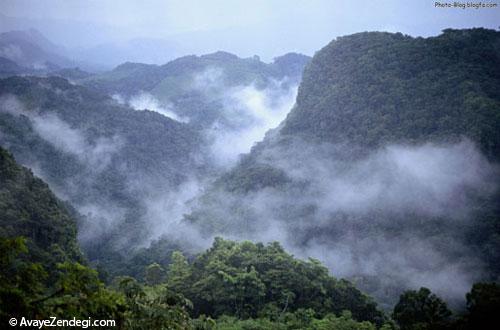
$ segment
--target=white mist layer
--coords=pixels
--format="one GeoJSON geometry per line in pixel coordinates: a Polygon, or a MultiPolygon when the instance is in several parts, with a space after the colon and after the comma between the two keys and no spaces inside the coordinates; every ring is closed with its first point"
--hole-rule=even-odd
{"type": "Polygon", "coordinates": [[[297,85],[289,86],[287,78],[280,81],[274,80],[269,80],[264,88],[258,88],[255,83],[233,87],[226,86],[224,82],[226,78],[223,69],[215,67],[210,67],[193,77],[192,88],[205,94],[208,99],[217,99],[222,100],[221,119],[213,124],[211,128],[206,132],[208,138],[211,142],[211,151],[217,165],[227,168],[235,164],[240,154],[247,153],[255,143],[261,141],[269,130],[277,127],[284,119],[294,105],[298,89],[297,85]]]}
{"type": "MultiPolygon", "coordinates": [[[[144,110],[148,110],[156,112],[164,116],[177,121],[186,123],[189,122],[189,118],[179,116],[173,111],[171,106],[162,106],[158,100],[152,95],[149,93],[143,92],[133,96],[129,99],[128,104],[134,109],[140,111],[144,110]]],[[[119,102],[124,103],[123,98],[116,94],[113,98],[119,102]]]]}
{"type": "Polygon", "coordinates": [[[215,137],[212,147],[212,151],[220,165],[232,165],[238,160],[238,156],[244,153],[248,153],[253,145],[257,142],[262,140],[267,132],[271,129],[277,127],[284,119],[294,104],[297,92],[297,87],[291,88],[287,90],[276,99],[272,98],[269,90],[258,90],[253,85],[240,88],[236,88],[230,93],[228,103],[226,107],[230,111],[234,111],[236,116],[245,116],[250,118],[251,124],[237,129],[227,128],[225,129],[216,124],[213,128],[213,133],[215,137]]]}
{"type": "Polygon", "coordinates": [[[269,149],[259,156],[260,162],[281,170],[296,183],[304,183],[293,189],[266,188],[244,194],[232,193],[222,190],[216,191],[201,211],[204,217],[228,224],[226,230],[215,234],[232,238],[259,241],[281,241],[288,250],[301,258],[314,257],[325,263],[335,276],[346,277],[355,280],[359,278],[373,278],[380,286],[375,295],[384,299],[393,299],[401,292],[391,293],[391,288],[418,288],[425,285],[448,300],[461,301],[472,284],[481,278],[483,265],[462,240],[463,228],[471,228],[471,213],[478,207],[475,197],[490,196],[497,187],[492,178],[498,174],[498,168],[487,160],[469,140],[451,144],[425,144],[417,146],[392,145],[374,151],[362,159],[343,161],[337,155],[349,150],[348,146],[325,145],[312,145],[296,140],[285,148],[278,147],[269,149]],[[418,227],[444,225],[447,231],[424,236],[418,227]]]}
{"type": "Polygon", "coordinates": [[[73,128],[67,123],[63,121],[53,114],[32,117],[33,127],[40,137],[50,143],[58,149],[67,153],[75,155],[82,161],[88,163],[89,166],[93,166],[98,171],[108,165],[113,154],[117,152],[120,148],[121,143],[120,139],[116,137],[112,138],[99,138],[96,142],[92,144],[88,142],[81,131],[73,128]]]}

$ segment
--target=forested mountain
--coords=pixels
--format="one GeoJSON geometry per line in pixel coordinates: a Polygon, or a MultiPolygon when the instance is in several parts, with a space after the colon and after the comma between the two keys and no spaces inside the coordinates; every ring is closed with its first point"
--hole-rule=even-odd
{"type": "Polygon", "coordinates": [[[339,38],[318,52],[305,73],[300,86],[296,107],[288,117],[281,132],[282,136],[297,136],[322,142],[349,143],[371,149],[389,143],[415,143],[431,141],[448,141],[465,136],[479,144],[486,155],[498,159],[500,152],[500,106],[500,57],[499,32],[485,29],[457,30],[447,29],[440,36],[429,38],[414,38],[400,34],[380,33],[362,33],[339,38]]]}
{"type": "MultiPolygon", "coordinates": [[[[268,244],[245,242],[239,243],[216,238],[211,248],[189,262],[180,251],[173,252],[167,272],[156,262],[145,268],[145,284],[128,277],[116,277],[112,286],[106,287],[98,278],[97,272],[85,266],[76,242],[76,225],[73,216],[66,206],[54,196],[46,184],[27,169],[19,166],[8,152],[0,147],[0,219],[2,227],[0,233],[0,322],[24,318],[32,320],[45,319],[48,315],[62,319],[74,318],[82,320],[83,327],[92,327],[93,320],[113,320],[120,329],[249,329],[394,329],[394,323],[378,309],[372,299],[362,293],[346,280],[338,280],[328,274],[328,270],[317,260],[300,261],[284,251],[278,241],[268,244]]],[[[468,312],[454,320],[445,303],[426,288],[403,293],[392,315],[402,329],[476,329],[492,323],[496,317],[495,312],[499,305],[500,287],[495,284],[477,283],[467,295],[468,312]]]]}
{"type": "Polygon", "coordinates": [[[145,64],[128,62],[120,65],[111,71],[96,75],[83,82],[87,85],[96,86],[110,94],[117,93],[129,96],[142,91],[150,92],[161,99],[167,98],[180,90],[186,91],[192,88],[190,80],[207,69],[216,69],[227,71],[227,76],[223,77],[225,83],[234,85],[239,84],[243,85],[252,83],[265,84],[270,78],[279,79],[287,77],[296,81],[300,78],[304,67],[311,58],[301,54],[291,53],[275,58],[273,63],[267,64],[263,62],[257,57],[243,59],[231,53],[220,51],[215,53],[198,56],[192,55],[179,58],[162,65],[145,64]],[[175,82],[174,90],[167,89],[175,82]]]}
{"type": "MultiPolygon", "coordinates": [[[[161,67],[143,64],[125,63],[111,72],[95,78],[78,69],[55,70],[52,74],[66,77],[78,83],[86,81],[87,88],[56,77],[9,77],[1,81],[0,143],[13,152],[21,163],[32,168],[50,184],[60,197],[72,203],[81,214],[80,240],[91,261],[97,262],[114,274],[124,273],[138,275],[142,266],[158,254],[153,251],[139,251],[136,260],[141,259],[136,267],[120,264],[123,257],[132,258],[135,254],[130,252],[140,246],[148,245],[150,240],[173,230],[172,223],[179,221],[187,210],[185,204],[218,169],[213,159],[219,155],[211,148],[215,135],[199,129],[195,119],[189,125],[156,102],[153,96],[140,96],[125,102],[117,102],[109,97],[115,90],[125,93],[121,97],[126,98],[128,85],[135,87],[130,93],[150,90],[165,80],[178,87],[187,82],[222,91],[223,84],[219,78],[228,80],[227,86],[246,88],[244,84],[263,83],[290,75],[290,79],[283,83],[283,89],[289,89],[288,84],[296,84],[308,57],[296,54],[288,54],[276,60],[276,66],[264,64],[257,59],[241,59],[231,54],[220,52],[212,55],[185,57],[161,67]],[[106,86],[94,83],[105,76],[106,86]],[[219,75],[220,68],[227,68],[229,74],[219,75]],[[212,70],[217,70],[217,80],[211,80],[212,70]]],[[[217,94],[213,102],[207,102],[208,91],[202,97],[194,96],[196,107],[181,107],[192,111],[189,119],[205,117],[211,110],[214,118],[227,119],[228,125],[237,122],[237,128],[261,123],[261,118],[254,118],[252,113],[238,117],[225,108],[241,108],[239,99],[227,105],[228,95],[217,94]]],[[[171,250],[175,245],[162,241],[155,247],[161,251],[171,250]]],[[[218,125],[216,134],[225,133],[224,128],[218,125]]],[[[164,253],[157,261],[168,259],[168,255],[164,253]]],[[[185,95],[179,92],[176,97],[186,100],[185,95]]],[[[244,94],[241,98],[253,98],[244,94]]],[[[267,127],[263,126],[262,135],[267,127]]],[[[233,154],[237,156],[238,148],[233,154]]]]}
{"type": "Polygon", "coordinates": [[[500,275],[499,230],[500,215],[498,158],[500,154],[500,32],[485,29],[449,30],[436,37],[414,38],[397,33],[362,33],[339,38],[317,52],[304,72],[295,106],[278,129],[268,133],[237,166],[219,179],[199,200],[198,207],[186,218],[208,232],[249,238],[278,237],[290,249],[323,260],[336,272],[350,278],[385,304],[393,304],[402,288],[414,288],[417,284],[429,286],[451,301],[464,296],[461,289],[480,279],[495,280],[500,275]]]}
{"type": "MultiPolygon", "coordinates": [[[[409,329],[477,329],[494,320],[499,303],[500,253],[500,32],[486,29],[447,30],[437,37],[415,38],[398,33],[366,32],[338,38],[310,57],[290,52],[267,65],[257,57],[243,58],[222,51],[200,56],[185,56],[163,65],[126,62],[111,71],[93,75],[76,68],[40,71],[0,56],[0,106],[0,317],[3,321],[13,316],[116,319],[122,329],[409,329]]],[[[28,36],[14,34],[2,35],[9,43],[14,39],[42,49],[49,43],[34,32],[28,36]]]]}
{"type": "Polygon", "coordinates": [[[79,86],[73,85],[61,78],[11,77],[0,81],[1,106],[0,111],[0,143],[11,151],[21,163],[29,166],[49,183],[59,196],[72,204],[82,214],[80,226],[80,240],[92,260],[101,260],[107,253],[119,250],[124,256],[155,231],[150,222],[148,226],[144,225],[148,204],[166,197],[188,178],[196,176],[206,170],[201,149],[203,142],[198,133],[186,125],[150,111],[138,111],[119,105],[105,94],[79,86]]]}
{"type": "Polygon", "coordinates": [[[75,261],[81,261],[82,257],[77,241],[76,223],[73,216],[74,212],[69,205],[65,204],[53,195],[47,184],[33,175],[31,171],[18,165],[7,151],[0,147],[0,237],[10,237],[23,236],[29,239],[28,246],[31,252],[32,261],[42,263],[49,268],[55,267],[56,262],[75,261]]]}
{"type": "Polygon", "coordinates": [[[37,30],[32,29],[24,31],[15,31],[5,32],[0,34],[0,56],[15,62],[19,65],[26,67],[33,70],[52,71],[58,68],[71,67],[75,66],[74,62],[62,56],[63,50],[59,47],[55,45],[46,38],[37,30]]]}
{"type": "MultiPolygon", "coordinates": [[[[32,175],[31,171],[18,165],[7,151],[0,147],[0,243],[2,272],[0,276],[0,321],[5,322],[12,317],[36,318],[51,315],[63,318],[74,317],[85,319],[102,317],[115,320],[122,329],[143,329],[149,326],[164,328],[172,327],[186,329],[213,329],[217,323],[208,317],[233,316],[245,319],[260,316],[262,322],[273,324],[272,318],[284,316],[287,324],[306,324],[314,322],[349,324],[359,324],[369,329],[375,329],[371,322],[381,325],[385,319],[374,303],[345,280],[339,281],[328,275],[328,271],[315,260],[306,262],[295,259],[284,251],[277,242],[266,246],[249,242],[239,243],[216,239],[212,248],[199,256],[190,265],[180,252],[175,252],[167,275],[157,263],[145,269],[147,286],[129,278],[116,278],[117,288],[107,288],[97,279],[97,273],[81,264],[84,260],[76,243],[76,222],[67,207],[53,195],[46,183],[32,175]],[[339,313],[345,310],[351,311],[353,319],[348,313],[338,318],[331,313],[339,313]],[[180,294],[185,294],[194,304],[185,302],[180,294]],[[190,319],[190,314],[198,319],[190,319]]],[[[232,321],[221,318],[221,325],[232,321]]]]}
{"type": "Polygon", "coordinates": [[[253,85],[259,90],[278,86],[284,89],[298,84],[304,67],[311,58],[302,54],[291,53],[275,58],[273,63],[267,64],[261,61],[257,56],[243,59],[226,52],[219,51],[215,53],[199,56],[184,56],[160,66],[135,63],[125,63],[108,72],[85,79],[81,83],[87,86],[91,86],[121,98],[126,101],[136,96],[146,93],[157,99],[160,105],[164,107],[170,106],[177,115],[188,118],[192,124],[199,125],[206,127],[218,120],[224,119],[222,109],[227,96],[226,92],[232,88],[253,85]]]}

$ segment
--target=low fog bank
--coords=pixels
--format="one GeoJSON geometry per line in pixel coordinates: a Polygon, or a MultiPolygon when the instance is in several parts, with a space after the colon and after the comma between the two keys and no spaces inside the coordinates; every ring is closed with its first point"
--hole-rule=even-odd
{"type": "Polygon", "coordinates": [[[482,261],[466,243],[466,234],[474,229],[474,219],[483,199],[489,197],[498,189],[495,179],[499,173],[498,167],[488,162],[474,144],[468,140],[446,144],[425,144],[416,146],[392,145],[373,151],[361,159],[346,161],[344,155],[350,152],[351,147],[344,145],[313,145],[297,140],[265,149],[257,158],[257,163],[282,171],[290,181],[285,186],[264,188],[243,193],[215,189],[207,193],[200,202],[194,215],[197,223],[218,235],[240,240],[247,239],[258,241],[279,241],[296,255],[303,258],[314,257],[324,262],[335,276],[346,277],[387,305],[394,303],[402,289],[426,286],[452,303],[463,302],[464,296],[474,282],[484,277],[482,261]]]}
{"type": "Polygon", "coordinates": [[[185,123],[189,123],[189,118],[180,116],[176,114],[173,110],[173,105],[168,103],[163,105],[154,96],[147,92],[143,91],[139,93],[132,96],[127,100],[119,94],[112,95],[112,98],[120,104],[124,105],[125,104],[136,110],[141,111],[147,110],[156,112],[164,116],[177,121],[185,123]]]}

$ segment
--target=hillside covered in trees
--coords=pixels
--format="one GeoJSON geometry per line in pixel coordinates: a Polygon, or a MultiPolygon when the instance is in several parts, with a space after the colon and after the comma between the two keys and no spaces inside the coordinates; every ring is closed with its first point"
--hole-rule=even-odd
{"type": "Polygon", "coordinates": [[[98,89],[119,97],[123,100],[132,100],[145,94],[156,99],[161,106],[170,107],[179,116],[186,118],[196,127],[206,128],[218,121],[225,122],[229,118],[225,118],[223,108],[227,98],[227,92],[240,86],[252,86],[258,90],[273,89],[287,89],[299,83],[304,66],[309,62],[310,58],[301,54],[291,53],[275,58],[273,62],[269,64],[263,62],[257,57],[242,59],[233,54],[220,51],[215,53],[198,56],[185,56],[162,65],[149,65],[138,63],[123,63],[111,71],[89,77],[80,81],[82,84],[98,89]]]}
{"type": "Polygon", "coordinates": [[[111,258],[120,259],[152,233],[144,224],[148,198],[174,190],[191,175],[199,175],[208,167],[201,162],[203,140],[197,132],[186,125],[151,111],[140,112],[117,104],[106,94],[71,84],[63,78],[11,77],[0,81],[1,102],[0,121],[1,133],[0,142],[12,152],[21,163],[30,167],[47,181],[58,195],[69,202],[79,212],[80,241],[91,260],[111,258]],[[190,168],[189,174],[184,168],[190,168]]]}
{"type": "Polygon", "coordinates": [[[119,329],[479,329],[497,321],[496,311],[500,305],[500,166],[500,32],[479,28],[459,30],[448,29],[436,37],[416,38],[398,33],[364,32],[335,39],[311,58],[292,52],[265,64],[258,57],[244,58],[225,52],[183,57],[162,65],[126,62],[110,71],[93,74],[72,68],[43,71],[0,58],[0,108],[0,317],[3,324],[11,317],[113,319],[119,329]]]}
{"type": "Polygon", "coordinates": [[[319,258],[385,303],[392,305],[402,288],[415,286],[416,282],[430,286],[452,300],[461,300],[460,285],[482,279],[497,280],[499,275],[499,197],[500,93],[499,32],[485,29],[449,30],[436,37],[414,38],[400,34],[372,32],[338,38],[317,53],[305,70],[295,105],[283,123],[245,155],[237,166],[223,175],[200,197],[198,206],[186,219],[203,227],[206,232],[247,237],[278,237],[290,248],[319,258]],[[341,269],[334,267],[339,260],[343,262],[341,269]],[[366,256],[376,261],[367,265],[366,256]],[[453,283],[449,288],[446,283],[451,277],[453,283]]]}
{"type": "MultiPolygon", "coordinates": [[[[383,314],[377,310],[375,304],[346,281],[338,281],[329,275],[327,270],[316,261],[305,262],[295,259],[284,251],[277,242],[266,246],[248,242],[238,243],[216,239],[212,248],[198,256],[190,265],[180,252],[175,252],[167,273],[156,263],[144,269],[146,283],[140,284],[132,278],[117,278],[113,287],[106,288],[99,280],[95,271],[87,267],[77,245],[75,220],[65,205],[55,197],[46,184],[27,169],[19,166],[8,152],[0,148],[0,198],[2,231],[0,237],[2,280],[0,291],[1,321],[6,322],[9,317],[29,317],[33,318],[50,316],[114,319],[122,329],[142,329],[149,326],[157,328],[215,328],[216,322],[207,317],[235,317],[243,319],[262,316],[265,322],[264,313],[273,318],[283,317],[291,324],[305,322],[360,324],[368,328],[374,327],[369,321],[380,324],[384,321],[383,314]],[[327,313],[339,313],[345,310],[351,310],[354,320],[346,314],[339,318],[327,313]],[[190,319],[190,314],[198,319],[190,319]],[[190,302],[181,296],[189,297],[190,302]],[[308,286],[310,291],[303,291],[308,286]]],[[[222,319],[221,323],[231,324],[230,320],[222,319]]]]}
{"type": "MultiPolygon", "coordinates": [[[[120,329],[249,329],[393,329],[395,325],[377,307],[373,300],[359,291],[348,281],[335,279],[319,261],[312,259],[307,261],[299,260],[284,251],[278,242],[268,244],[245,242],[239,243],[216,238],[211,248],[189,261],[178,251],[172,253],[172,262],[166,270],[155,262],[144,269],[144,283],[129,277],[116,277],[108,287],[98,278],[98,273],[88,267],[77,246],[75,221],[65,205],[52,194],[47,185],[28,170],[17,165],[9,153],[0,148],[0,199],[2,227],[0,242],[2,272],[0,276],[0,322],[7,322],[11,317],[37,319],[53,316],[65,319],[72,317],[87,320],[112,319],[120,329]],[[24,224],[28,218],[33,223],[30,227],[24,224]],[[60,232],[65,227],[71,234],[60,232]]],[[[453,318],[445,303],[426,289],[404,292],[394,310],[393,317],[403,329],[418,329],[451,328],[472,329],[495,319],[494,311],[499,305],[500,286],[493,284],[476,284],[467,296],[468,312],[462,316],[453,318]]]]}

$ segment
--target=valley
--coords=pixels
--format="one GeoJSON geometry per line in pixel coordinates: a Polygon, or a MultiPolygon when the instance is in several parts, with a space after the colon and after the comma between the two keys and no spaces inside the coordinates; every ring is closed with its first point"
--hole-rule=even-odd
{"type": "Polygon", "coordinates": [[[114,318],[126,329],[416,329],[473,329],[497,319],[492,310],[499,303],[500,249],[500,169],[500,31],[482,28],[444,30],[440,35],[426,38],[386,32],[363,32],[335,38],[311,57],[291,52],[264,63],[258,56],[243,58],[225,51],[180,57],[164,64],[123,63],[110,70],[91,72],[77,68],[77,63],[47,49],[63,51],[35,30],[0,34],[0,242],[2,271],[0,302],[17,301],[0,311],[2,323],[8,316],[43,315],[114,318]]]}

